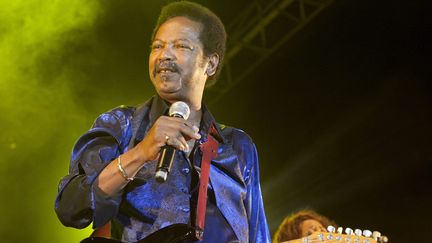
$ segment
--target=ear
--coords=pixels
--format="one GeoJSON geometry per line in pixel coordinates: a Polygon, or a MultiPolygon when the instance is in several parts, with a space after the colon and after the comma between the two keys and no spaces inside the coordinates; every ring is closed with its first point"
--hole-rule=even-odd
{"type": "Polygon", "coordinates": [[[206,73],[208,77],[213,76],[216,72],[217,68],[219,64],[219,59],[220,61],[218,54],[214,53],[215,54],[212,54],[208,57],[209,59],[207,68],[206,73]]]}

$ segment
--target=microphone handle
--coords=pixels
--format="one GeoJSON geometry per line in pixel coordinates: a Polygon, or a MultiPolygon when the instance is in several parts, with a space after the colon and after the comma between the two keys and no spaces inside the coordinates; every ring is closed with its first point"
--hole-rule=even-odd
{"type": "MultiPolygon", "coordinates": [[[[156,169],[155,179],[160,183],[162,183],[166,181],[169,173],[176,153],[176,149],[173,147],[169,145],[164,145],[161,150],[159,160],[156,169]]],[[[181,115],[176,113],[171,115],[171,117],[185,118],[181,115]]]]}
{"type": "Polygon", "coordinates": [[[157,166],[155,178],[156,180],[157,181],[161,183],[165,182],[169,173],[175,156],[176,150],[176,149],[171,146],[167,145],[166,145],[161,149],[160,156],[157,166]]]}

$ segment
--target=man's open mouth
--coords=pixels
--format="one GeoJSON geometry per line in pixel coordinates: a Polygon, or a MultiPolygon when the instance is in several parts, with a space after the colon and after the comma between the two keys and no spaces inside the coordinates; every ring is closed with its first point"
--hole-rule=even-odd
{"type": "Polygon", "coordinates": [[[161,68],[163,69],[159,69],[158,68],[157,73],[160,73],[165,74],[163,73],[167,74],[175,72],[177,72],[173,69],[167,69],[161,68]]]}

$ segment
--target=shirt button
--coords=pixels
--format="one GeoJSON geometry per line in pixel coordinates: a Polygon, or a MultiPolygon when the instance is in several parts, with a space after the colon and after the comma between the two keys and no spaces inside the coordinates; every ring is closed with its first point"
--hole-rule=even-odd
{"type": "Polygon", "coordinates": [[[184,169],[183,167],[181,171],[185,174],[188,174],[190,171],[190,169],[186,167],[184,169]]]}
{"type": "Polygon", "coordinates": [[[190,208],[185,206],[186,207],[179,207],[181,211],[185,212],[186,213],[190,211],[190,208]]]}

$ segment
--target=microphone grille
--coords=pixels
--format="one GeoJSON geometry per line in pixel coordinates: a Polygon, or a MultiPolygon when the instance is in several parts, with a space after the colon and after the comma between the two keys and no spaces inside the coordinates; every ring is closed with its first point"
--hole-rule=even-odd
{"type": "Polygon", "coordinates": [[[169,110],[169,116],[174,116],[178,117],[179,116],[186,120],[187,120],[190,114],[190,109],[188,105],[184,102],[180,101],[177,101],[172,104],[169,110]]]}

